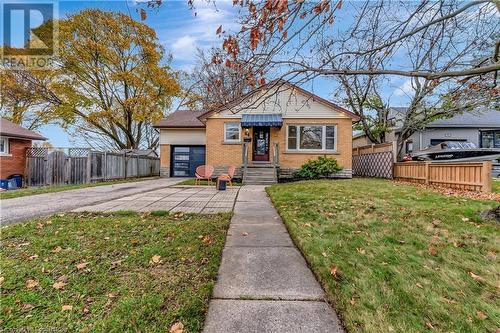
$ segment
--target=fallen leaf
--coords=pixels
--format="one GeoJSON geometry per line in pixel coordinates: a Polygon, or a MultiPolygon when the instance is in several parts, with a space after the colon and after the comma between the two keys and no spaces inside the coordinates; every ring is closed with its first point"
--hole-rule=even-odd
{"type": "Polygon", "coordinates": [[[121,265],[123,260],[119,260],[111,262],[111,268],[113,269],[121,265]]]}
{"type": "Polygon", "coordinates": [[[425,323],[428,328],[433,329],[434,329],[434,327],[431,322],[428,321],[425,323]]]}
{"type": "Polygon", "coordinates": [[[207,235],[203,237],[202,240],[206,245],[208,245],[212,243],[212,238],[211,240],[210,236],[207,235]]]}
{"type": "Polygon", "coordinates": [[[5,278],[2,276],[0,276],[0,285],[4,283],[3,282],[5,281],[5,278]]]}
{"type": "Polygon", "coordinates": [[[355,299],[353,298],[351,298],[349,302],[351,305],[355,305],[356,303],[355,299]]]}
{"type": "Polygon", "coordinates": [[[63,249],[59,246],[55,247],[51,252],[53,253],[57,253],[61,251],[63,249]]]}
{"type": "Polygon", "coordinates": [[[106,296],[109,298],[115,298],[116,296],[116,294],[112,293],[108,293],[106,296]]]}
{"type": "Polygon", "coordinates": [[[169,333],[183,333],[184,331],[184,325],[180,322],[175,322],[171,327],[169,333]]]}
{"type": "Polygon", "coordinates": [[[436,256],[437,254],[437,249],[435,247],[431,246],[429,246],[428,250],[429,254],[434,255],[432,256],[436,256]]]}
{"type": "Polygon", "coordinates": [[[326,252],[322,252],[322,256],[327,257],[327,253],[326,252]]]}
{"type": "Polygon", "coordinates": [[[37,229],[41,229],[45,226],[41,223],[38,223],[37,225],[37,229]]]}
{"type": "Polygon", "coordinates": [[[439,226],[440,223],[441,225],[441,221],[438,219],[434,219],[432,222],[432,223],[434,226],[435,227],[439,226]]]}
{"type": "Polygon", "coordinates": [[[484,320],[489,317],[484,313],[483,312],[478,310],[479,311],[476,311],[477,316],[480,320],[484,320]]]}
{"type": "Polygon", "coordinates": [[[84,314],[87,314],[91,311],[86,307],[84,307],[82,311],[84,314]]]}
{"type": "Polygon", "coordinates": [[[36,280],[34,280],[28,279],[25,284],[26,288],[28,289],[32,289],[38,286],[39,286],[39,282],[36,280]]]}
{"type": "Polygon", "coordinates": [[[66,284],[67,283],[61,282],[55,282],[52,286],[53,288],[58,290],[63,289],[66,284]]]}
{"type": "Polygon", "coordinates": [[[468,222],[469,220],[469,218],[465,217],[463,217],[462,220],[464,222],[468,222]]]}
{"type": "Polygon", "coordinates": [[[61,309],[61,311],[71,311],[73,308],[73,306],[71,305],[63,305],[61,309]]]}
{"type": "Polygon", "coordinates": [[[68,276],[67,275],[63,275],[61,276],[56,280],[60,282],[65,282],[65,284],[68,280],[68,276]]]}
{"type": "Polygon", "coordinates": [[[419,288],[423,289],[423,287],[420,283],[416,283],[416,286],[419,288]]]}
{"type": "Polygon", "coordinates": [[[21,243],[18,245],[19,247],[31,245],[30,244],[29,242],[24,242],[26,243],[21,243]]]}
{"type": "Polygon", "coordinates": [[[160,264],[162,262],[161,257],[162,256],[157,255],[153,255],[151,259],[150,260],[150,264],[160,264]]]}
{"type": "Polygon", "coordinates": [[[86,268],[86,266],[87,266],[89,262],[83,262],[81,263],[76,265],[76,268],[79,270],[86,268]]]}
{"type": "Polygon", "coordinates": [[[31,304],[27,303],[28,304],[23,304],[21,310],[24,312],[30,311],[30,310],[34,308],[35,307],[31,304]]]}
{"type": "Polygon", "coordinates": [[[331,275],[335,278],[337,278],[337,272],[338,270],[336,265],[332,265],[330,271],[331,275]]]}
{"type": "Polygon", "coordinates": [[[29,257],[28,256],[28,260],[30,260],[30,261],[35,259],[38,258],[38,255],[34,254],[36,255],[33,255],[29,257]]]}
{"type": "Polygon", "coordinates": [[[364,249],[360,248],[356,248],[357,252],[359,252],[361,254],[365,254],[366,252],[364,249]]]}
{"type": "Polygon", "coordinates": [[[480,276],[472,272],[469,272],[469,275],[475,280],[479,282],[484,282],[484,278],[483,278],[480,276]]]}

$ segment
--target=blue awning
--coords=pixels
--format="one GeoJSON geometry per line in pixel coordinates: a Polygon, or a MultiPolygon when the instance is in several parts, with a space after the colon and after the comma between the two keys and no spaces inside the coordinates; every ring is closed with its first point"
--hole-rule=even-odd
{"type": "Polygon", "coordinates": [[[281,114],[242,114],[241,125],[244,128],[255,126],[265,126],[278,127],[282,127],[283,121],[281,114]]]}

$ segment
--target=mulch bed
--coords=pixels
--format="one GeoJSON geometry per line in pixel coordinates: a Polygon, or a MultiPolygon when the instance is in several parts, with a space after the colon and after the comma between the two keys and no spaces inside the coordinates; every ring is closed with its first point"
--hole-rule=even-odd
{"type": "Polygon", "coordinates": [[[444,195],[450,196],[461,197],[465,197],[470,199],[483,200],[491,200],[500,202],[500,193],[487,193],[471,191],[451,188],[434,185],[429,185],[417,183],[401,181],[399,180],[395,180],[396,183],[406,184],[410,184],[417,187],[431,189],[444,195]]]}

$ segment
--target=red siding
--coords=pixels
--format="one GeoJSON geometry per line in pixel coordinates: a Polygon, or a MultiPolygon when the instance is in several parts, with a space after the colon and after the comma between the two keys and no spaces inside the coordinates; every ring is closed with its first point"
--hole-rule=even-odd
{"type": "Polygon", "coordinates": [[[5,179],[12,175],[17,174],[24,175],[25,171],[26,157],[25,158],[26,149],[30,147],[32,143],[31,140],[13,139],[9,139],[9,152],[11,156],[0,156],[0,178],[5,179]]]}

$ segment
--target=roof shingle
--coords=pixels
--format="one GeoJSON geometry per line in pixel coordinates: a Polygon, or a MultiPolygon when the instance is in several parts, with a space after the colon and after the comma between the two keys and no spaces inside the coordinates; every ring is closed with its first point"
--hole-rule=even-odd
{"type": "Polygon", "coordinates": [[[164,117],[161,121],[154,125],[154,127],[159,128],[204,128],[205,124],[201,122],[198,118],[200,116],[205,112],[203,111],[183,110],[179,110],[169,114],[165,119],[164,117]]]}
{"type": "Polygon", "coordinates": [[[10,137],[23,139],[36,140],[47,140],[46,138],[35,132],[22,127],[6,119],[0,117],[0,135],[10,137]]]}

